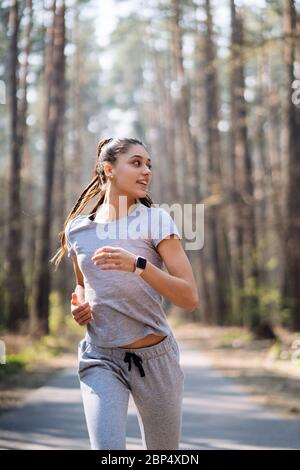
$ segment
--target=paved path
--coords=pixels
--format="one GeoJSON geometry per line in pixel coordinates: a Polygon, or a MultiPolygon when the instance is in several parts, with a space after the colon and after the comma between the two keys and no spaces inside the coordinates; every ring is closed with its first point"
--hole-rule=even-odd
{"type": "MultiPolygon", "coordinates": [[[[200,351],[193,349],[181,343],[181,362],[185,375],[185,387],[181,449],[300,449],[300,420],[281,418],[254,403],[248,395],[236,384],[231,380],[223,377],[210,367],[208,358],[200,351]]],[[[0,449],[90,449],[86,430],[78,381],[75,368],[71,368],[55,376],[44,386],[29,394],[22,407],[2,414],[0,418],[0,449]]],[[[142,449],[140,432],[134,404],[130,398],[127,425],[127,449],[142,449]]]]}

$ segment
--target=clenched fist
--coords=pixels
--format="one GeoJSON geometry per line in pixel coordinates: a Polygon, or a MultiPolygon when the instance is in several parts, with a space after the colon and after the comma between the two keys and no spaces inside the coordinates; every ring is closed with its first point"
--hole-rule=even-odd
{"type": "Polygon", "coordinates": [[[80,302],[76,293],[74,292],[72,293],[71,306],[71,310],[72,316],[76,322],[80,325],[84,325],[90,322],[90,320],[94,318],[93,317],[92,311],[88,302],[80,302]]]}

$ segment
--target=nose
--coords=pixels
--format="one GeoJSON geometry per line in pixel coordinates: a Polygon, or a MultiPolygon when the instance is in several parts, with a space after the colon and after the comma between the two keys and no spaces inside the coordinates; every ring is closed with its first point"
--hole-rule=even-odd
{"type": "Polygon", "coordinates": [[[151,169],[147,166],[146,165],[142,173],[145,174],[151,174],[151,169]]]}

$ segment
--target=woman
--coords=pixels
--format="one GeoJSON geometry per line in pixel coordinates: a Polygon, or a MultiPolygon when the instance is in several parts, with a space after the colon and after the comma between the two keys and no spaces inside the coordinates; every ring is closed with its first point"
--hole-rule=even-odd
{"type": "Polygon", "coordinates": [[[96,164],[92,180],[80,196],[66,220],[61,235],[61,248],[54,259],[57,266],[67,250],[73,261],[77,284],[71,300],[71,309],[74,320],[81,325],[87,325],[86,337],[80,341],[78,352],[79,366],[78,371],[86,420],[92,449],[126,449],[126,422],[129,396],[130,392],[136,404],[144,449],[179,449],[184,375],[179,363],[179,348],[161,305],[162,296],[188,311],[193,311],[198,303],[198,294],[191,266],[179,240],[180,236],[173,220],[165,210],[154,207],[148,191],[152,176],[150,157],[144,144],[135,138],[104,139],[98,144],[96,164]],[[89,216],[80,213],[95,196],[97,201],[89,216]],[[169,273],[162,270],[163,262],[169,273]]]}

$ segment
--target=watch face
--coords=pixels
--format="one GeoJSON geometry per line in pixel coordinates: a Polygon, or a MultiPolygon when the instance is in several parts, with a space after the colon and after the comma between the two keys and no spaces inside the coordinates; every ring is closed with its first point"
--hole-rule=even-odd
{"type": "Polygon", "coordinates": [[[146,259],[142,257],[138,257],[137,260],[136,265],[138,268],[145,269],[147,261],[146,259]]]}

